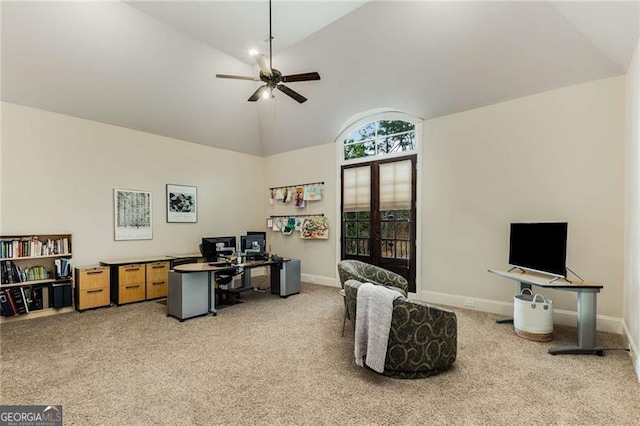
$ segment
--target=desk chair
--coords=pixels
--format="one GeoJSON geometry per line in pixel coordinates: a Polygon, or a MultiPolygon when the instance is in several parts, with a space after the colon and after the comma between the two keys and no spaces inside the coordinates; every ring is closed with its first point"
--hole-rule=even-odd
{"type": "MultiPolygon", "coordinates": [[[[236,275],[239,275],[240,273],[236,267],[232,272],[216,273],[214,279],[216,283],[218,288],[222,285],[227,285],[231,283],[236,275]]],[[[229,297],[233,294],[235,295],[235,299],[239,298],[239,294],[226,291],[221,289],[215,293],[218,295],[218,304],[229,304],[240,303],[235,300],[233,302],[229,301],[229,297]],[[226,296],[226,302],[220,299],[223,294],[227,295],[226,296]]],[[[202,249],[202,244],[199,244],[199,249],[204,258],[204,255],[202,249]]],[[[212,260],[205,258],[206,261],[211,262],[212,260]]]]}

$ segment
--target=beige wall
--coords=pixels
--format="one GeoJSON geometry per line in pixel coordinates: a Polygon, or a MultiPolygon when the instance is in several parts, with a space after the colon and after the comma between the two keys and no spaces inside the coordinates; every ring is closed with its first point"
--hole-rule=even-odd
{"type": "MultiPolygon", "coordinates": [[[[265,217],[273,215],[317,214],[322,213],[328,218],[330,230],[328,240],[302,240],[296,232],[288,236],[275,232],[268,232],[267,237],[268,242],[272,247],[272,251],[286,257],[300,258],[304,275],[302,279],[330,285],[335,285],[336,265],[336,240],[340,223],[336,218],[336,200],[340,198],[336,191],[337,169],[335,151],[335,145],[331,143],[306,149],[293,151],[265,158],[265,188],[317,182],[324,182],[324,191],[322,200],[318,201],[308,202],[304,208],[298,209],[291,203],[284,204],[278,201],[272,206],[267,204],[265,211],[265,217]]],[[[266,191],[263,197],[266,203],[266,191]]]]}
{"type": "Polygon", "coordinates": [[[627,74],[626,85],[627,119],[626,127],[627,131],[625,159],[626,163],[625,235],[624,302],[624,321],[635,359],[635,368],[640,379],[640,39],[627,74]]]}
{"type": "MultiPolygon", "coordinates": [[[[261,159],[11,104],[2,104],[2,233],[74,232],[76,264],[90,264],[106,258],[192,252],[203,235],[242,234],[246,230],[263,230],[268,215],[325,213],[331,228],[329,241],[308,241],[267,231],[273,253],[302,259],[303,278],[325,284],[335,284],[339,222],[336,213],[339,194],[336,188],[338,173],[335,145],[331,143],[261,159]],[[154,196],[154,240],[114,242],[112,188],[150,189],[154,196]],[[197,224],[167,224],[165,218],[165,183],[192,184],[199,188],[199,220],[197,224]],[[299,211],[290,204],[269,206],[267,187],[325,181],[324,198],[299,211]]],[[[422,217],[419,295],[423,299],[459,304],[473,298],[478,309],[509,308],[516,284],[486,273],[487,268],[506,267],[509,222],[517,221],[565,220],[569,222],[568,265],[583,277],[606,285],[598,300],[598,314],[621,319],[623,310],[622,292],[625,77],[620,77],[578,85],[424,122],[421,170],[422,202],[418,209],[422,217]]],[[[575,313],[575,294],[550,291],[558,309],[575,313]]]]}
{"type": "MultiPolygon", "coordinates": [[[[422,291],[468,297],[483,300],[511,302],[517,284],[488,273],[486,268],[506,268],[508,256],[509,223],[521,221],[569,221],[567,265],[585,279],[602,283],[605,287],[598,299],[598,314],[621,318],[622,312],[623,176],[624,118],[624,76],[565,88],[427,121],[424,126],[422,232],[422,291]]],[[[546,289],[543,293],[554,300],[556,309],[576,311],[576,294],[546,289]]]]}
{"type": "Polygon", "coordinates": [[[263,162],[261,158],[207,147],[146,133],[7,103],[2,104],[2,190],[1,233],[6,234],[69,232],[74,234],[74,261],[79,267],[108,259],[195,252],[202,236],[239,235],[248,230],[264,229],[263,206],[266,201],[263,180],[263,162]],[[113,188],[151,190],[153,199],[153,240],[114,241],[113,208],[113,188]],[[166,187],[168,183],[194,185],[198,191],[198,222],[194,224],[166,223],[166,187]]]}
{"type": "MultiPolygon", "coordinates": [[[[422,202],[419,211],[422,217],[420,240],[421,252],[418,298],[462,306],[468,298],[475,302],[476,308],[496,311],[509,310],[517,284],[487,273],[487,268],[503,268],[507,266],[509,223],[517,221],[569,221],[568,266],[586,279],[603,283],[605,287],[598,299],[598,315],[612,318],[622,318],[622,284],[624,161],[624,76],[570,87],[427,121],[423,125],[423,146],[421,166],[422,202]]],[[[303,271],[320,279],[335,278],[335,263],[338,258],[335,212],[339,198],[335,184],[338,172],[335,147],[330,144],[266,158],[265,170],[268,187],[323,179],[326,183],[323,204],[314,205],[314,211],[329,214],[332,228],[330,243],[302,241],[272,233],[268,234],[274,249],[288,256],[293,252],[303,259],[303,271]]],[[[547,290],[560,313],[576,313],[576,297],[574,293],[547,290]]],[[[266,215],[290,212],[290,208],[277,205],[268,209],[266,215]]],[[[575,324],[575,314],[567,316],[566,322],[575,324]]]]}

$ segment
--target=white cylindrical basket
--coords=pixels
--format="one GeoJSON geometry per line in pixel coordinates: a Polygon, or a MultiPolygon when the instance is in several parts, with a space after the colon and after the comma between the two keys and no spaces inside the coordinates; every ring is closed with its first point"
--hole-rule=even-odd
{"type": "Polygon", "coordinates": [[[540,342],[551,341],[553,337],[553,305],[552,300],[546,298],[540,294],[533,295],[530,290],[525,288],[520,294],[514,296],[514,313],[513,317],[515,333],[519,336],[526,339],[540,342]],[[525,294],[526,290],[530,294],[525,294]]]}

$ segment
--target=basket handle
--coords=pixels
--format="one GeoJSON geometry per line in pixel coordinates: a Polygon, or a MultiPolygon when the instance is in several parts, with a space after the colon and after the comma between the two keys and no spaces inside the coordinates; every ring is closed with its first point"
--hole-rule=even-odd
{"type": "MultiPolygon", "coordinates": [[[[530,288],[525,288],[521,290],[521,294],[524,294],[525,291],[528,291],[529,293],[529,295],[533,296],[533,294],[530,288]]],[[[535,301],[535,298],[534,299],[535,301]]]]}
{"type": "Polygon", "coordinates": [[[533,295],[532,303],[533,302],[535,303],[538,296],[541,297],[544,304],[548,304],[548,302],[546,298],[541,294],[540,293],[536,293],[534,297],[533,295]]]}

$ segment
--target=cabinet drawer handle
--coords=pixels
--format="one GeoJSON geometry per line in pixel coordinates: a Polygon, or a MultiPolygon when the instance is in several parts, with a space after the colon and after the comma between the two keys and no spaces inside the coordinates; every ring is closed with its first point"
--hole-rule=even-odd
{"type": "Polygon", "coordinates": [[[128,268],[124,270],[126,271],[136,271],[140,270],[140,267],[136,267],[134,268],[128,268]]]}
{"type": "Polygon", "coordinates": [[[164,281],[161,281],[157,282],[153,282],[152,285],[160,285],[165,283],[164,281]]]}
{"type": "Polygon", "coordinates": [[[89,275],[90,274],[100,274],[104,272],[104,270],[98,270],[94,271],[89,271],[85,272],[89,275]]]}
{"type": "Polygon", "coordinates": [[[92,290],[87,290],[87,293],[94,293],[101,292],[105,289],[96,289],[92,290]]]}
{"type": "Polygon", "coordinates": [[[165,265],[156,265],[152,266],[152,268],[157,269],[161,268],[165,268],[167,266],[165,265]]]}
{"type": "Polygon", "coordinates": [[[140,287],[139,283],[138,285],[125,286],[125,288],[129,289],[136,288],[140,287]]]}

